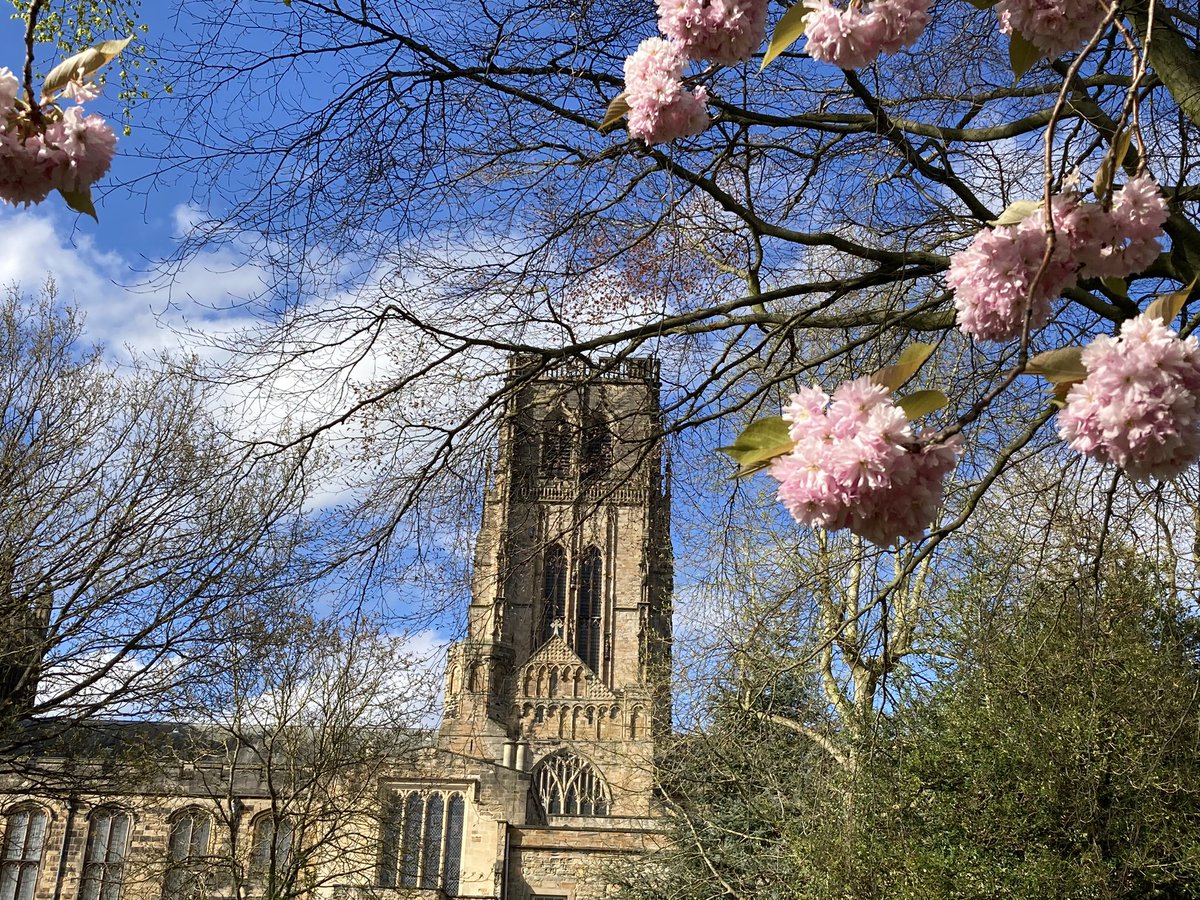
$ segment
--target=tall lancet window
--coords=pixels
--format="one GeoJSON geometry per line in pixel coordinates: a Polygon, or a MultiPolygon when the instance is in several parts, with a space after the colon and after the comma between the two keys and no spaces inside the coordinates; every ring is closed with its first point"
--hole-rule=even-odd
{"type": "Polygon", "coordinates": [[[565,478],[570,476],[572,451],[571,426],[563,413],[559,412],[547,417],[543,424],[542,439],[542,476],[550,478],[565,478]]]}
{"type": "Polygon", "coordinates": [[[591,481],[600,480],[608,476],[612,466],[612,435],[607,423],[601,416],[592,416],[586,423],[583,436],[582,470],[584,479],[591,481]]]}
{"type": "Polygon", "coordinates": [[[546,548],[544,555],[543,572],[543,589],[542,616],[540,626],[540,643],[544,643],[557,632],[561,634],[566,608],[567,576],[565,552],[559,544],[552,544],[546,548]]]}
{"type": "Polygon", "coordinates": [[[575,649],[580,658],[595,672],[599,671],[602,597],[602,556],[600,550],[594,546],[590,546],[583,553],[580,575],[575,634],[575,649]]]}

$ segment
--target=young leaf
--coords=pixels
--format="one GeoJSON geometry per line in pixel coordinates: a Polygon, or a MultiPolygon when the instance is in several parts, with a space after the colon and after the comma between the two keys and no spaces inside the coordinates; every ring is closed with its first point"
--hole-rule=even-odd
{"type": "Polygon", "coordinates": [[[994,226],[1015,225],[1034,213],[1045,204],[1040,200],[1017,200],[1012,203],[1003,211],[999,217],[989,223],[994,226]]]}
{"type": "Polygon", "coordinates": [[[611,129],[628,113],[630,108],[626,98],[625,92],[621,92],[611,101],[608,107],[604,118],[599,127],[599,131],[605,132],[611,129]]]}
{"type": "Polygon", "coordinates": [[[1105,156],[1098,168],[1092,187],[1093,193],[1098,200],[1103,198],[1110,190],[1114,173],[1117,167],[1123,165],[1127,153],[1132,139],[1132,131],[1128,129],[1123,129],[1115,135],[1109,152],[1105,156]]]}
{"type": "Polygon", "coordinates": [[[1102,283],[1108,290],[1117,295],[1124,298],[1128,298],[1128,285],[1124,279],[1117,277],[1107,277],[1101,279],[1102,283]]]}
{"type": "Polygon", "coordinates": [[[935,348],[933,344],[925,343],[914,343],[904,350],[896,364],[883,367],[874,373],[871,377],[872,382],[886,387],[892,391],[898,390],[905,384],[914,377],[933,352],[935,348]]]}
{"type": "Polygon", "coordinates": [[[1043,376],[1053,384],[1059,384],[1084,380],[1088,373],[1081,360],[1082,347],[1071,346],[1048,351],[1038,354],[1030,359],[1026,367],[1026,373],[1043,376]]]}
{"type": "Polygon", "coordinates": [[[774,416],[752,422],[738,437],[733,445],[718,449],[733,458],[741,466],[736,477],[744,477],[765,468],[770,460],[790,452],[794,445],[789,433],[786,421],[781,416],[774,416]]]}
{"type": "Polygon", "coordinates": [[[68,206],[73,210],[90,216],[98,222],[98,216],[91,197],[90,187],[86,187],[77,191],[58,190],[68,206]]]}
{"type": "Polygon", "coordinates": [[[1161,295],[1149,305],[1146,311],[1146,315],[1160,320],[1164,325],[1169,326],[1179,314],[1199,279],[1194,279],[1187,287],[1165,295],[1161,295]]]}
{"type": "Polygon", "coordinates": [[[55,66],[46,77],[42,92],[43,103],[49,99],[73,80],[86,77],[95,72],[118,55],[132,41],[132,37],[119,40],[103,41],[72,56],[55,66]]]}
{"type": "Polygon", "coordinates": [[[1009,53],[1010,65],[1014,75],[1014,83],[1019,82],[1023,76],[1042,56],[1041,51],[1017,31],[1013,30],[1010,36],[1009,53]]]}
{"type": "Polygon", "coordinates": [[[941,390],[921,390],[895,400],[895,405],[902,409],[909,420],[914,420],[944,407],[949,402],[946,396],[941,390]]]}
{"type": "Polygon", "coordinates": [[[805,33],[805,19],[810,10],[802,0],[796,0],[781,18],[775,27],[760,67],[760,73],[772,61],[798,40],[805,33]]]}
{"type": "Polygon", "coordinates": [[[1066,399],[1071,387],[1081,382],[1075,380],[1064,381],[1054,384],[1051,392],[1052,396],[1050,402],[1051,405],[1062,410],[1066,405],[1066,399]]]}

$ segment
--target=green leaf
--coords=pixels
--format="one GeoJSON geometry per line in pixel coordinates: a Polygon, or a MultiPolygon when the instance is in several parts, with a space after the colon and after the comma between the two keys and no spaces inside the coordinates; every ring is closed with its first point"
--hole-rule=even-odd
{"type": "Polygon", "coordinates": [[[1012,203],[1003,211],[999,217],[988,224],[995,226],[1016,225],[1043,207],[1043,200],[1017,200],[1012,203]]]}
{"type": "Polygon", "coordinates": [[[611,101],[608,107],[604,118],[599,127],[599,131],[603,133],[615,127],[618,122],[628,113],[630,108],[626,96],[626,92],[621,92],[611,101]]]}
{"type": "Polygon", "coordinates": [[[1124,279],[1117,277],[1107,277],[1101,279],[1102,284],[1111,292],[1123,298],[1128,298],[1128,285],[1124,279]]]}
{"type": "Polygon", "coordinates": [[[42,102],[49,100],[70,82],[78,78],[85,78],[116,57],[133,40],[131,35],[129,38],[100,42],[72,56],[55,66],[46,77],[42,91],[42,102]]]}
{"type": "Polygon", "coordinates": [[[1044,352],[1036,355],[1030,359],[1026,367],[1026,373],[1044,377],[1053,384],[1081,381],[1087,377],[1087,371],[1081,360],[1082,347],[1070,346],[1044,352]]]}
{"type": "Polygon", "coordinates": [[[895,405],[902,409],[909,420],[914,420],[946,406],[948,402],[946,395],[940,390],[920,390],[901,398],[895,399],[895,405]]]}
{"type": "Polygon", "coordinates": [[[976,8],[982,10],[986,10],[991,8],[997,4],[1000,0],[968,0],[969,3],[976,8]]]}
{"type": "Polygon", "coordinates": [[[927,343],[914,343],[904,350],[896,364],[881,368],[871,376],[872,382],[886,387],[892,391],[898,390],[914,376],[933,353],[935,345],[927,343]]]}
{"type": "Polygon", "coordinates": [[[1189,297],[1199,278],[1194,280],[1185,288],[1165,295],[1161,295],[1149,305],[1146,311],[1146,315],[1160,320],[1164,325],[1169,326],[1179,314],[1189,297]]]}
{"type": "Polygon", "coordinates": [[[760,73],[772,61],[798,40],[805,32],[805,20],[810,10],[802,0],[797,0],[784,14],[776,25],[765,53],[760,68],[760,73]]]}
{"type": "Polygon", "coordinates": [[[60,195],[71,209],[77,212],[88,215],[98,222],[98,217],[91,197],[90,186],[78,191],[59,190],[60,195]]]}
{"type": "Polygon", "coordinates": [[[1015,29],[1010,36],[1009,53],[1010,65],[1014,75],[1014,83],[1019,82],[1023,76],[1043,55],[1041,51],[1015,29]]]}
{"type": "Polygon", "coordinates": [[[1102,160],[1093,183],[1092,192],[1098,200],[1106,196],[1111,188],[1113,176],[1117,167],[1123,164],[1132,140],[1132,130],[1127,128],[1122,130],[1115,135],[1109,151],[1102,160]]]}
{"type": "Polygon", "coordinates": [[[770,460],[790,452],[794,445],[790,437],[787,423],[780,415],[753,421],[738,437],[733,445],[718,449],[733,458],[741,466],[736,477],[744,477],[765,468],[770,460]]]}

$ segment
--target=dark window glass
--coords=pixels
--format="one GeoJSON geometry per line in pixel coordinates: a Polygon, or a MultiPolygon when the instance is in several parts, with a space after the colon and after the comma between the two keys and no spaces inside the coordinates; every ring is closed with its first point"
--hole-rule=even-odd
{"type": "Polygon", "coordinates": [[[550,416],[544,423],[542,437],[542,473],[545,478],[569,478],[571,466],[571,429],[569,423],[563,415],[550,416]]]}
{"type": "Polygon", "coordinates": [[[80,900],[119,900],[124,871],[124,862],[130,827],[130,816],[121,810],[101,809],[93,813],[89,820],[88,835],[80,891],[80,900]]]}
{"type": "Polygon", "coordinates": [[[388,799],[384,809],[381,824],[381,838],[378,882],[381,887],[394,888],[398,883],[398,870],[403,818],[403,802],[401,797],[392,794],[388,799]]]}
{"type": "Polygon", "coordinates": [[[585,480],[593,481],[603,479],[610,473],[612,466],[612,437],[608,424],[602,419],[596,418],[590,420],[584,428],[582,473],[585,480]]]}
{"type": "Polygon", "coordinates": [[[408,796],[405,806],[401,855],[401,875],[400,879],[402,887],[418,887],[420,868],[420,854],[422,834],[423,805],[421,795],[414,793],[408,796]]]}
{"type": "Polygon", "coordinates": [[[599,670],[601,623],[602,593],[602,558],[600,550],[593,546],[584,551],[581,568],[575,632],[575,650],[582,660],[595,672],[599,670]]]}
{"type": "Polygon", "coordinates": [[[544,759],[535,770],[533,786],[537,800],[543,810],[550,815],[581,816],[605,816],[609,814],[610,803],[607,785],[596,768],[578,756],[567,752],[558,752],[544,759]]]}
{"type": "Polygon", "coordinates": [[[540,632],[540,643],[547,641],[555,633],[556,625],[560,628],[565,615],[567,579],[565,552],[561,546],[556,544],[547,547],[544,555],[542,620],[540,632]]]}
{"type": "Polygon", "coordinates": [[[42,810],[34,808],[23,808],[12,811],[6,816],[2,857],[0,861],[0,900],[33,900],[40,863],[45,843],[46,815],[42,810]]]}
{"type": "Polygon", "coordinates": [[[427,799],[422,859],[422,867],[421,888],[426,889],[437,889],[440,873],[441,849],[444,803],[442,796],[435,793],[427,799]]]}
{"type": "Polygon", "coordinates": [[[198,900],[207,894],[205,875],[211,820],[207,814],[199,810],[187,810],[172,821],[168,847],[168,867],[164,885],[164,899],[169,900],[198,900]]]}
{"type": "Polygon", "coordinates": [[[448,816],[443,873],[443,890],[451,897],[457,896],[459,888],[462,843],[464,834],[465,802],[461,795],[453,794],[448,805],[448,816]]]}
{"type": "Polygon", "coordinates": [[[268,872],[276,879],[286,879],[292,864],[293,829],[290,821],[285,818],[278,818],[272,815],[264,815],[257,818],[254,823],[250,864],[252,872],[261,875],[268,872]]]}

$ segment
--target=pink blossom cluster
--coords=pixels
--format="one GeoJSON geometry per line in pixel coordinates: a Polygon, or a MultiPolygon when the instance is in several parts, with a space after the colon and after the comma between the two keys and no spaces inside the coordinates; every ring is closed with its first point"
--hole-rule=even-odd
{"type": "Polygon", "coordinates": [[[701,86],[693,93],[687,91],[682,82],[682,73],[687,61],[678,45],[660,38],[649,38],[641,42],[636,52],[627,58],[625,64],[625,98],[629,106],[628,125],[631,136],[643,139],[649,144],[661,143],[700,133],[707,127],[709,120],[705,107],[707,93],[701,86]]]}
{"type": "Polygon", "coordinates": [[[1065,407],[1058,415],[1058,433],[1074,449],[1101,462],[1114,462],[1135,479],[1172,479],[1200,458],[1200,348],[1195,337],[1182,338],[1155,318],[1144,313],[1124,323],[1118,337],[1101,336],[1082,350],[1082,361],[1088,373],[1085,380],[1071,387],[1065,407]]]}
{"type": "Polygon", "coordinates": [[[1124,277],[1146,268],[1161,251],[1158,241],[1169,212],[1161,192],[1148,176],[1135,176],[1116,194],[1110,211],[1095,203],[1081,203],[1077,194],[1059,194],[1051,199],[1051,212],[1056,238],[1053,252],[1043,269],[1047,246],[1043,208],[1016,224],[982,229],[967,248],[952,256],[946,282],[954,291],[959,328],[979,340],[1002,341],[1019,337],[1028,312],[1032,330],[1048,322],[1053,300],[1083,277],[1124,277]]]}
{"type": "Polygon", "coordinates": [[[831,398],[818,388],[805,388],[793,395],[783,414],[795,445],[790,453],[774,460],[769,471],[780,483],[778,496],[799,523],[833,530],[845,528],[881,546],[890,546],[900,538],[918,540],[934,517],[942,498],[944,478],[954,465],[958,450],[957,441],[923,446],[915,438],[906,415],[891,401],[888,390],[865,377],[839,385],[831,398]]]}
{"type": "Polygon", "coordinates": [[[678,46],[686,58],[692,60],[709,60],[724,65],[735,65],[749,59],[765,38],[768,0],[657,0],[660,30],[678,46]]]}
{"type": "MultiPolygon", "coordinates": [[[[85,114],[81,106],[73,106],[62,112],[50,105],[42,107],[43,121],[40,126],[16,107],[19,84],[9,69],[0,69],[0,157],[0,199],[13,204],[41,203],[54,188],[65,192],[77,192],[87,188],[106,173],[114,156],[117,139],[115,133],[102,116],[85,114]]],[[[95,96],[85,86],[73,95],[79,97],[95,96]]]]}
{"type": "Polygon", "coordinates": [[[1047,57],[1055,59],[1067,52],[1074,50],[1090,40],[1105,17],[1105,5],[1099,0],[1001,0],[995,7],[1002,32],[1008,34],[1017,31],[1047,57]]]}
{"type": "Polygon", "coordinates": [[[853,2],[845,8],[837,7],[827,0],[803,0],[810,11],[805,20],[806,49],[810,57],[833,64],[843,69],[858,69],[870,64],[882,53],[895,53],[917,41],[929,21],[928,10],[931,0],[872,0],[867,8],[853,2]]]}

